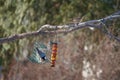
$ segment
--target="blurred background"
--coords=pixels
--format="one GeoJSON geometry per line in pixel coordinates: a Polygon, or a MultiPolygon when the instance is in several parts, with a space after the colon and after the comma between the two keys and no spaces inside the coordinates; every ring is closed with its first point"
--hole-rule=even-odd
{"type": "MultiPolygon", "coordinates": [[[[44,35],[36,36],[19,40],[12,42],[1,44],[0,45],[0,80],[120,80],[120,43],[115,40],[110,38],[102,32],[100,30],[96,29],[85,28],[66,34],[58,34],[59,45],[58,49],[58,53],[57,57],[56,66],[53,68],[50,67],[50,64],[42,64],[44,65],[32,63],[27,60],[27,56],[32,53],[33,46],[34,42],[39,41],[45,43],[49,42],[52,36],[54,39],[54,35],[48,36],[50,35],[44,35]]],[[[82,22],[90,20],[99,19],[107,16],[119,10],[120,10],[120,0],[0,0],[0,38],[6,37],[15,34],[30,32],[38,30],[41,26],[45,24],[58,25],[68,24],[75,18],[82,18],[83,16],[82,22]]],[[[120,38],[120,19],[109,22],[109,21],[106,23],[110,26],[109,29],[115,36],[119,36],[120,38]]]]}

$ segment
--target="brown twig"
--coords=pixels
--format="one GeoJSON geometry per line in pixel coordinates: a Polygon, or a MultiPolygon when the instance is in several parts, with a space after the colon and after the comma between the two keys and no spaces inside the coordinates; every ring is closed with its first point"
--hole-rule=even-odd
{"type": "MultiPolygon", "coordinates": [[[[105,26],[100,24],[102,22],[100,21],[105,22],[109,20],[113,20],[119,18],[120,18],[120,11],[117,12],[111,15],[101,19],[96,20],[92,20],[84,22],[75,23],[63,25],[59,26],[61,25],[57,26],[57,32],[58,33],[68,33],[79,29],[88,27],[99,28],[99,29],[103,27],[101,26],[105,26]]],[[[27,37],[36,36],[42,34],[40,35],[45,34],[55,34],[54,30],[56,27],[56,26],[50,25],[49,24],[45,25],[41,26],[41,27],[38,31],[28,32],[29,33],[16,34],[8,37],[2,38],[0,38],[0,44],[13,41],[16,40],[22,39],[27,37]],[[48,30],[51,29],[50,31],[48,30]]]]}

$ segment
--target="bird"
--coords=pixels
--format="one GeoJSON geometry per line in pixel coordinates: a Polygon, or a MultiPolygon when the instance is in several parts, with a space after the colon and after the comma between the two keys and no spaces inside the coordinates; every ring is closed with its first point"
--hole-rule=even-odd
{"type": "Polygon", "coordinates": [[[84,17],[83,15],[82,17],[80,17],[72,18],[70,21],[70,23],[78,23],[83,21],[84,17]]]}
{"type": "Polygon", "coordinates": [[[45,53],[40,50],[36,47],[36,49],[39,55],[44,62],[46,59],[47,59],[45,53]]]}
{"type": "Polygon", "coordinates": [[[70,25],[72,27],[78,26],[79,23],[83,21],[84,17],[83,15],[83,17],[79,17],[70,19],[70,22],[67,24],[70,25]]]}

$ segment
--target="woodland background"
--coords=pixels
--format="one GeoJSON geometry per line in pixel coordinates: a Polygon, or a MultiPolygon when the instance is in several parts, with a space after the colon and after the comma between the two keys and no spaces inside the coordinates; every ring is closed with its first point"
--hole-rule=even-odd
{"type": "MultiPolygon", "coordinates": [[[[28,61],[27,60],[27,55],[31,53],[33,48],[33,43],[36,41],[40,41],[44,43],[50,42],[48,41],[52,38],[54,38],[54,35],[42,35],[23,39],[12,42],[1,44],[0,45],[0,80],[120,80],[120,42],[118,42],[113,39],[111,39],[102,32],[100,30],[96,29],[92,30],[88,28],[84,28],[67,34],[58,34],[59,40],[59,47],[58,56],[55,68],[51,68],[49,64],[44,64],[44,65],[32,63],[28,61]]],[[[16,34],[27,32],[31,32],[39,29],[42,25],[46,24],[57,25],[66,24],[70,23],[73,18],[85,17],[82,21],[85,21],[99,19],[105,17],[115,12],[120,10],[120,0],[0,0],[0,38],[6,37],[11,35],[16,34]]],[[[113,23],[109,22],[107,23],[111,25],[110,26],[109,30],[116,36],[120,36],[120,18],[119,20],[115,20],[113,23]]]]}

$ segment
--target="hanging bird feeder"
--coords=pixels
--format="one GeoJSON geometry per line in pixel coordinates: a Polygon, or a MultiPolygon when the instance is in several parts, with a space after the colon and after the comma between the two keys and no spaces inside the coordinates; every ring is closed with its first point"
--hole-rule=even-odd
{"type": "MultiPolygon", "coordinates": [[[[50,41],[50,44],[49,44],[51,48],[47,47],[44,43],[39,42],[35,42],[34,44],[33,53],[29,56],[28,57],[29,60],[34,63],[37,63],[41,64],[46,63],[51,63],[51,67],[55,67],[56,58],[57,54],[58,47],[57,38],[57,34],[55,29],[55,37],[54,41],[50,41]],[[52,50],[49,50],[50,49],[52,50]]],[[[56,28],[57,30],[57,27],[56,28]]]]}

